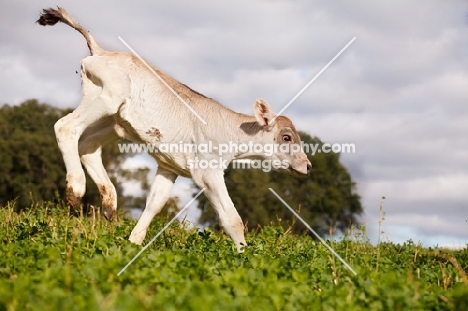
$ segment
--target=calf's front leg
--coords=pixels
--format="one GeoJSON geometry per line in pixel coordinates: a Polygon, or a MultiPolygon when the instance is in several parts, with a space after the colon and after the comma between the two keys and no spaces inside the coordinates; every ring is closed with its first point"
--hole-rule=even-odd
{"type": "Polygon", "coordinates": [[[153,183],[151,187],[149,197],[148,195],[146,206],[137,224],[131,233],[129,240],[133,243],[141,245],[146,235],[147,230],[154,216],[160,212],[169,198],[171,189],[178,175],[170,171],[159,166],[153,183]]]}
{"type": "Polygon", "coordinates": [[[221,226],[231,238],[235,244],[238,252],[242,253],[247,244],[244,235],[244,226],[242,220],[235,207],[228,193],[224,180],[224,172],[220,170],[199,170],[192,172],[193,181],[201,188],[206,188],[204,193],[214,208],[219,218],[221,226]]]}

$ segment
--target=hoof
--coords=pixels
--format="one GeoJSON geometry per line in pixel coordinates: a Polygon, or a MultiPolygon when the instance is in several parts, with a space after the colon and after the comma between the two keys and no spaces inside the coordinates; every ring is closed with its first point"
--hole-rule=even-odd
{"type": "Polygon", "coordinates": [[[80,207],[81,199],[81,198],[74,195],[74,193],[73,188],[69,187],[68,187],[66,191],[66,198],[69,204],[73,209],[77,209],[80,207]]]}
{"type": "Polygon", "coordinates": [[[136,245],[142,245],[143,241],[143,239],[138,239],[132,238],[132,236],[129,237],[131,238],[127,239],[132,243],[136,245]]]}
{"type": "Polygon", "coordinates": [[[237,250],[238,254],[240,254],[244,253],[245,249],[247,245],[246,243],[242,243],[242,242],[237,246],[237,250]]]}
{"type": "Polygon", "coordinates": [[[141,229],[135,227],[130,235],[129,240],[132,243],[137,245],[141,245],[143,242],[146,235],[146,229],[141,230],[141,229]]]}
{"type": "Polygon", "coordinates": [[[108,221],[112,221],[114,219],[115,215],[115,211],[109,208],[103,207],[102,210],[102,212],[104,216],[108,221]]]}
{"type": "Polygon", "coordinates": [[[69,212],[69,216],[72,217],[80,217],[82,215],[82,211],[81,206],[76,207],[72,206],[70,206],[69,212]]]}

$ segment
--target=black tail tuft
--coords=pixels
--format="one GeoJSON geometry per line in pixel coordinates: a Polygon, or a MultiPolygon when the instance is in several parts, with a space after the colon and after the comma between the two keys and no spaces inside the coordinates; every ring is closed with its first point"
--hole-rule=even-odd
{"type": "Polygon", "coordinates": [[[43,26],[50,25],[50,26],[54,25],[61,20],[60,16],[61,16],[59,12],[54,9],[51,8],[47,9],[43,9],[43,11],[40,17],[36,22],[43,26]]]}
{"type": "Polygon", "coordinates": [[[49,25],[52,26],[58,23],[59,21],[73,28],[82,34],[86,40],[90,51],[91,55],[102,53],[102,49],[96,42],[89,32],[84,28],[76,21],[73,18],[66,10],[58,6],[56,10],[51,8],[47,9],[43,9],[43,11],[40,15],[40,18],[36,21],[40,25],[45,26],[49,25]]]}

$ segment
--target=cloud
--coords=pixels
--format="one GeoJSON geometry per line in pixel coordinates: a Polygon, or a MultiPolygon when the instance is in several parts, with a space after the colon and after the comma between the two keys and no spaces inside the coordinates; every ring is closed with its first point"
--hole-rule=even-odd
{"type": "MultiPolygon", "coordinates": [[[[51,101],[62,108],[71,106],[68,103],[77,103],[80,99],[80,89],[62,88],[61,82],[54,78],[41,78],[40,74],[34,71],[33,66],[26,61],[18,57],[6,57],[0,59],[0,79],[3,81],[8,81],[8,85],[2,89],[2,103],[17,104],[29,98],[38,98],[42,101],[47,102],[51,101]]],[[[79,79],[69,79],[74,82],[79,84],[79,79]]]]}

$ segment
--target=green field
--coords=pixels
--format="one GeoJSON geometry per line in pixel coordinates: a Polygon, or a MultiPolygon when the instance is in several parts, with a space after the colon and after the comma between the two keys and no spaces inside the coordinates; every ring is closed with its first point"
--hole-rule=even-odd
{"type": "MultiPolygon", "coordinates": [[[[123,219],[108,224],[98,213],[89,217],[70,218],[66,209],[45,205],[17,214],[10,205],[0,209],[0,310],[468,310],[468,282],[465,272],[468,268],[468,250],[452,251],[424,248],[410,241],[402,245],[383,243],[378,247],[373,246],[362,236],[352,235],[338,242],[328,242],[357,272],[356,277],[320,243],[307,236],[293,236],[279,227],[265,227],[247,235],[249,246],[244,254],[237,254],[231,241],[225,234],[209,231],[199,232],[195,229],[188,230],[178,223],[174,224],[158,239],[121,275],[116,275],[142,248],[126,241],[136,221],[123,219]]],[[[168,219],[155,219],[147,237],[147,242],[163,227],[168,219]]]]}

